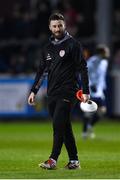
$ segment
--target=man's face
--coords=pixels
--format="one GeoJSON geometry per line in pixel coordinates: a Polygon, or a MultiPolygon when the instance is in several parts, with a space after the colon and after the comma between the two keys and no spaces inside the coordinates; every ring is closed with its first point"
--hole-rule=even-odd
{"type": "Polygon", "coordinates": [[[51,20],[49,26],[50,31],[51,31],[54,37],[58,39],[62,37],[65,31],[65,22],[62,20],[51,20]]]}

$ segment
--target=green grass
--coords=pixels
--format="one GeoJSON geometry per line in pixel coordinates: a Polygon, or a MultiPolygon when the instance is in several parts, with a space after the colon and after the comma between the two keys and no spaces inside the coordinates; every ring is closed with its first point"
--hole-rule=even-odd
{"type": "Polygon", "coordinates": [[[73,128],[77,143],[79,155],[80,160],[82,168],[81,170],[66,170],[63,168],[68,161],[67,153],[64,146],[63,146],[61,154],[59,158],[58,165],[58,169],[53,171],[51,170],[43,170],[38,167],[38,163],[43,161],[47,159],[51,151],[52,141],[52,135],[51,124],[50,122],[46,123],[1,123],[0,126],[0,178],[5,179],[9,178],[10,179],[24,178],[27,179],[45,179],[43,178],[50,179],[86,179],[105,178],[110,179],[120,178],[120,122],[103,121],[96,124],[95,131],[97,135],[96,139],[92,140],[88,139],[89,140],[82,140],[81,135],[81,129],[82,123],[78,122],[73,123],[73,128]]]}

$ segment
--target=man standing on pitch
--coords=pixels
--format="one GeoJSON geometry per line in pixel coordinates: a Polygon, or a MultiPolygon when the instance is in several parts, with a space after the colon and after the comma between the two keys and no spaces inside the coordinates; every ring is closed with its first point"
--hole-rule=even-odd
{"type": "Polygon", "coordinates": [[[79,43],[66,31],[65,20],[62,14],[55,13],[50,16],[49,21],[49,28],[52,33],[52,35],[48,43],[45,47],[43,47],[41,51],[40,64],[35,79],[34,83],[31,89],[31,92],[28,98],[29,105],[33,105],[35,101],[35,95],[39,89],[42,77],[47,68],[48,76],[48,88],[47,92],[48,96],[48,104],[49,112],[53,120],[53,145],[51,154],[48,160],[38,165],[42,168],[47,169],[56,169],[56,166],[59,154],[60,154],[63,143],[65,144],[69,158],[69,162],[65,167],[68,169],[76,169],[80,167],[80,164],[78,159],[77,150],[73,133],[70,120],[70,114],[73,106],[76,102],[75,94],[78,89],[78,85],[77,78],[78,74],[81,74],[82,85],[84,102],[88,101],[89,97],[88,75],[87,70],[87,66],[82,54],[79,43]]]}

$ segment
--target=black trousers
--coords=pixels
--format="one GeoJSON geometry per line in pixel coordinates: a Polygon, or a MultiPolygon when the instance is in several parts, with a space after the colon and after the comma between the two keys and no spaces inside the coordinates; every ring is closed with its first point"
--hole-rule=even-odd
{"type": "Polygon", "coordinates": [[[51,158],[55,159],[57,162],[58,157],[60,154],[63,143],[64,143],[68,153],[69,159],[70,160],[78,160],[76,144],[75,145],[75,140],[73,134],[72,128],[70,120],[70,115],[72,107],[72,106],[71,102],[67,99],[57,98],[48,98],[48,104],[49,112],[53,120],[53,144],[52,151],[50,157],[51,158]]]}

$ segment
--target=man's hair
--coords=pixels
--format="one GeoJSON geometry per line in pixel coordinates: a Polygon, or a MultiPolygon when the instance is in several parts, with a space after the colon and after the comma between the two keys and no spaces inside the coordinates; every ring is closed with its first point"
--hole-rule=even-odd
{"type": "Polygon", "coordinates": [[[96,50],[96,54],[100,55],[104,58],[108,58],[106,57],[110,56],[110,50],[108,46],[104,44],[99,44],[98,46],[97,44],[96,50]]]}
{"type": "Polygon", "coordinates": [[[61,20],[65,21],[65,20],[64,16],[60,13],[55,13],[51,14],[51,16],[49,18],[49,25],[51,21],[52,20],[61,20]]]}

